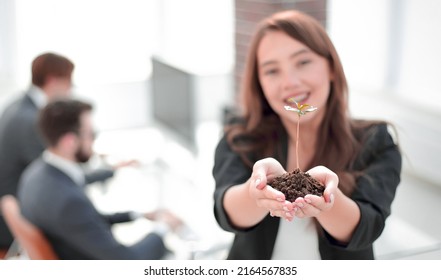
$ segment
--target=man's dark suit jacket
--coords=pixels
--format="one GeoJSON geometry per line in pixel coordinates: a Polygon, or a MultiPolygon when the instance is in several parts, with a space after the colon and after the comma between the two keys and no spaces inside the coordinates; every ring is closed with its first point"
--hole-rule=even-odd
{"type": "Polygon", "coordinates": [[[43,230],[53,246],[60,259],[160,259],[167,252],[161,237],[154,233],[149,234],[137,243],[131,246],[124,246],[115,239],[111,231],[111,219],[100,214],[86,195],[82,186],[77,185],[72,179],[60,170],[39,158],[30,165],[24,172],[19,184],[18,197],[21,206],[22,214],[34,224],[43,230]]]}
{"type": "MultiPolygon", "coordinates": [[[[25,168],[35,159],[41,154],[44,149],[44,143],[38,132],[37,127],[38,109],[27,93],[5,109],[0,119],[0,197],[7,194],[16,195],[19,178],[25,168]]],[[[7,248],[12,242],[13,238],[6,225],[2,215],[0,215],[0,248],[7,248]]]]}

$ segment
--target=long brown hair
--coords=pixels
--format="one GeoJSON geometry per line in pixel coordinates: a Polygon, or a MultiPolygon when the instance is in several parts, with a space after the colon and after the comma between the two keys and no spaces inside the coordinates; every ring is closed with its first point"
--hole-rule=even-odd
{"type": "Polygon", "coordinates": [[[227,139],[232,149],[240,154],[245,163],[251,166],[256,158],[250,158],[250,155],[255,155],[259,158],[273,156],[278,153],[276,143],[281,139],[281,135],[286,132],[278,115],[272,110],[265,97],[258,77],[257,56],[257,50],[262,39],[270,31],[281,31],[310,48],[315,53],[327,59],[333,78],[330,87],[330,93],[326,106],[326,114],[320,126],[316,150],[310,166],[322,165],[326,166],[338,174],[340,179],[340,187],[344,193],[350,194],[355,185],[355,180],[359,173],[351,170],[351,165],[361,148],[363,140],[359,133],[362,129],[379,122],[355,121],[350,118],[348,106],[348,86],[341,62],[333,44],[324,29],[318,21],[307,15],[297,11],[284,11],[275,14],[263,20],[259,25],[250,45],[242,82],[240,95],[241,115],[243,121],[230,124],[226,126],[227,139]]]}

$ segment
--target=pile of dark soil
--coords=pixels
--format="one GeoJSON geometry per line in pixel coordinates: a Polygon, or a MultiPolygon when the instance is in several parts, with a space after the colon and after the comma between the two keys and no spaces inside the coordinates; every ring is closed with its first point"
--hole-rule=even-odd
{"type": "Polygon", "coordinates": [[[286,173],[273,179],[269,184],[273,188],[278,190],[285,194],[285,199],[288,201],[293,202],[299,197],[303,197],[307,194],[311,194],[319,196],[322,196],[325,188],[321,183],[312,177],[308,173],[298,170],[300,169],[295,169],[294,171],[286,173]]]}

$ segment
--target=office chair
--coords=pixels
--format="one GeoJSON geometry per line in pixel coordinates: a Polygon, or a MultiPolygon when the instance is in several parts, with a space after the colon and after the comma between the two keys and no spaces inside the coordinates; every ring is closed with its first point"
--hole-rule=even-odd
{"type": "Polygon", "coordinates": [[[41,230],[34,225],[21,215],[20,208],[17,199],[11,195],[6,195],[1,198],[0,205],[6,222],[14,237],[25,251],[30,259],[35,260],[54,260],[58,258],[51,245],[41,230]]]}
{"type": "Polygon", "coordinates": [[[7,254],[7,250],[0,249],[0,260],[5,258],[6,254],[7,254]]]}

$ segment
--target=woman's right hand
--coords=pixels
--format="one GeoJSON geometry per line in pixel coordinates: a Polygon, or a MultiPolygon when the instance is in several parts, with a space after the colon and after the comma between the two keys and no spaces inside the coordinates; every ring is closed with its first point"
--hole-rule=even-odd
{"type": "Polygon", "coordinates": [[[291,222],[295,214],[293,208],[293,204],[285,200],[285,195],[281,192],[266,184],[274,178],[283,174],[286,172],[280,163],[276,160],[272,158],[266,158],[256,162],[253,167],[253,172],[250,179],[249,186],[249,196],[254,199],[258,207],[266,209],[270,214],[271,216],[275,216],[283,218],[291,222]]]}

